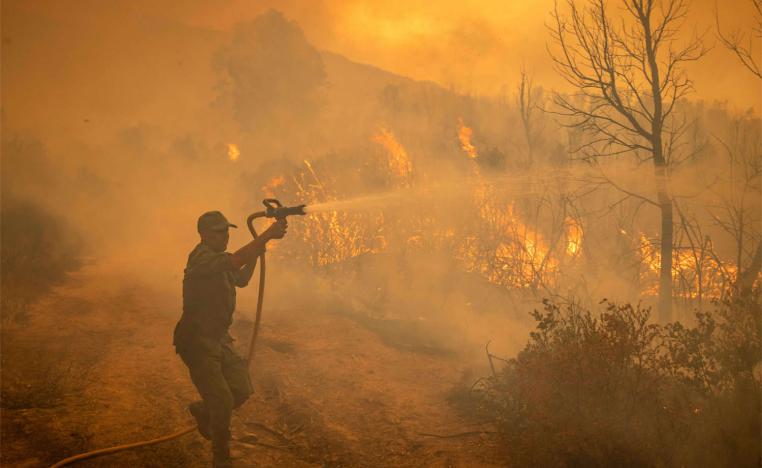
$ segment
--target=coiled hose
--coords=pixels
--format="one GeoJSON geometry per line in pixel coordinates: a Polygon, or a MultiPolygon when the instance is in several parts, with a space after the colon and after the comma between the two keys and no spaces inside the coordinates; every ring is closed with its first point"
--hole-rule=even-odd
{"type": "MultiPolygon", "coordinates": [[[[58,468],[89,459],[126,450],[153,445],[179,438],[196,430],[197,426],[194,424],[175,433],[149,440],[125,444],[107,448],[98,449],[68,457],[55,463],[51,468],[58,468]]],[[[257,306],[254,326],[247,356],[247,360],[250,373],[254,353],[255,345],[259,330],[261,321],[263,303],[265,286],[265,255],[264,252],[259,256],[259,266],[260,270],[258,294],[257,306]]],[[[253,225],[255,219],[265,216],[265,211],[252,213],[247,219],[247,226],[254,239],[259,237],[253,225]]]]}

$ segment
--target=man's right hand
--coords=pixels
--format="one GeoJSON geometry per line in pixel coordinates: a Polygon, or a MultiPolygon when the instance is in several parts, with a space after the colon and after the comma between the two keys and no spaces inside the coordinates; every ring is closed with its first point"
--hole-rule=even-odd
{"type": "Polygon", "coordinates": [[[263,235],[268,239],[280,239],[284,237],[287,232],[288,225],[286,219],[282,218],[277,220],[267,228],[263,235]]]}

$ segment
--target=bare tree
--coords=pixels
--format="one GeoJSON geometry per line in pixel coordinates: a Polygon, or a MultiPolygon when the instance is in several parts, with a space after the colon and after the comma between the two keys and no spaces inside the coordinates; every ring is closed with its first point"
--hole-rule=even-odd
{"type": "Polygon", "coordinates": [[[534,153],[538,142],[539,134],[542,129],[541,122],[538,117],[539,103],[542,97],[542,90],[536,88],[531,75],[522,69],[519,84],[517,88],[516,102],[520,115],[525,138],[527,146],[527,153],[528,165],[531,166],[534,161],[534,153]]]}
{"type": "Polygon", "coordinates": [[[715,19],[718,36],[725,47],[734,53],[746,68],[759,78],[762,78],[762,70],[760,69],[759,54],[754,52],[754,42],[762,40],[762,0],[751,0],[755,11],[754,16],[755,24],[749,33],[737,29],[732,31],[722,32],[721,23],[719,16],[719,12],[715,9],[715,19]]]}
{"type": "Polygon", "coordinates": [[[735,261],[737,266],[736,287],[741,294],[749,293],[758,276],[762,262],[762,230],[760,211],[762,195],[762,158],[760,152],[761,137],[758,120],[740,117],[731,121],[727,138],[714,137],[721,147],[726,158],[727,170],[723,171],[721,183],[710,189],[714,196],[706,208],[715,223],[734,239],[736,251],[735,261]]]}
{"type": "MultiPolygon", "coordinates": [[[[754,53],[754,42],[762,40],[762,0],[751,0],[754,8],[754,20],[755,24],[747,37],[746,33],[739,30],[723,33],[720,24],[719,13],[715,9],[716,28],[721,41],[725,46],[734,53],[745,67],[762,80],[762,71],[757,60],[759,56],[754,53]]],[[[732,216],[732,230],[737,240],[738,250],[738,264],[739,272],[737,282],[738,290],[743,294],[749,293],[762,268],[762,241],[759,241],[752,257],[750,264],[745,270],[741,270],[742,266],[743,238],[743,206],[741,206],[740,213],[733,213],[729,207],[728,211],[732,216]]],[[[756,161],[755,177],[759,177],[760,173],[759,166],[759,156],[755,155],[754,161],[756,161]]],[[[724,142],[720,141],[728,152],[732,151],[729,145],[724,142]]],[[[749,185],[744,180],[744,195],[749,185]]],[[[731,165],[734,161],[731,154],[731,165]]]]}
{"type": "Polygon", "coordinates": [[[656,200],[650,202],[659,208],[661,218],[659,310],[661,320],[668,321],[671,315],[672,292],[673,204],[669,187],[670,143],[686,129],[685,119],[680,118],[677,103],[692,90],[692,83],[681,66],[686,62],[698,60],[705,52],[701,39],[696,35],[684,45],[679,45],[676,37],[687,15],[686,0],[621,0],[623,17],[614,21],[604,0],[592,0],[579,7],[580,0],[566,0],[569,15],[562,15],[556,3],[551,30],[552,38],[559,50],[551,54],[557,70],[578,92],[570,96],[555,94],[554,101],[560,109],[557,113],[569,119],[569,125],[581,129],[591,137],[576,149],[584,158],[598,158],[603,156],[632,155],[643,161],[650,160],[655,170],[656,200]]]}

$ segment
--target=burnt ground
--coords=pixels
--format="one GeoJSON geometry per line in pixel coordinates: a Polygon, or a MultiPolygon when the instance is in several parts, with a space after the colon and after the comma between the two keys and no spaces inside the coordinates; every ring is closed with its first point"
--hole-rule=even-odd
{"type": "MultiPolygon", "coordinates": [[[[455,354],[397,346],[380,329],[346,315],[324,310],[275,310],[267,305],[254,365],[254,396],[233,415],[233,449],[239,466],[309,467],[314,466],[426,466],[455,467],[504,466],[499,445],[491,429],[448,402],[448,397],[463,383],[466,367],[455,354]]],[[[173,432],[192,423],[185,406],[196,396],[186,370],[171,346],[171,332],[179,313],[178,299],[90,266],[33,305],[25,323],[4,324],[2,331],[2,427],[0,455],[1,466],[49,466],[58,460],[84,451],[153,438],[173,432]]],[[[82,462],[79,466],[112,466],[198,467],[210,465],[210,445],[195,432],[174,441],[82,462]]],[[[250,322],[238,322],[233,333],[248,337],[250,322]]]]}

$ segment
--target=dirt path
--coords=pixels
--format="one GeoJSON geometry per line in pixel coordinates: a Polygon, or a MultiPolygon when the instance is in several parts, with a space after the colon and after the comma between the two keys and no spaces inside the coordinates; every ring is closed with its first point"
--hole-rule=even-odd
{"type": "MultiPolygon", "coordinates": [[[[500,466],[495,439],[489,434],[473,434],[447,438],[433,437],[488,429],[448,405],[447,395],[460,380],[464,370],[457,358],[412,352],[388,347],[381,338],[352,319],[328,311],[282,310],[268,308],[254,364],[255,395],[233,417],[233,448],[241,466],[500,466]]],[[[73,276],[70,282],[34,305],[29,323],[3,327],[2,466],[46,466],[59,459],[82,451],[165,435],[191,423],[185,405],[196,397],[186,370],[170,345],[171,332],[179,310],[178,299],[117,277],[110,277],[92,268],[73,276]]],[[[175,441],[86,462],[79,466],[209,466],[209,444],[195,433],[175,441]]],[[[238,322],[233,335],[243,335],[238,344],[247,342],[250,323],[238,322]]]]}

